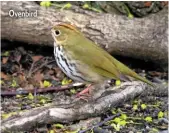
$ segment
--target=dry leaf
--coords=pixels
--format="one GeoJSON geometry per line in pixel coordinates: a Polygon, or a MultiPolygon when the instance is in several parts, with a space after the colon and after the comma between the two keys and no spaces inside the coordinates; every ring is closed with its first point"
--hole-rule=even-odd
{"type": "Polygon", "coordinates": [[[32,77],[27,79],[29,85],[30,84],[31,84],[36,87],[39,87],[39,82],[35,81],[36,80],[32,77]]]}
{"type": "Polygon", "coordinates": [[[43,74],[38,71],[34,76],[34,80],[38,82],[42,81],[42,80],[44,76],[43,74]]]}
{"type": "Polygon", "coordinates": [[[54,74],[54,70],[50,70],[47,72],[51,75],[53,75],[54,74]]]}
{"type": "Polygon", "coordinates": [[[32,56],[33,61],[35,62],[41,59],[42,58],[44,57],[42,56],[38,55],[40,56],[32,56]]]}
{"type": "Polygon", "coordinates": [[[35,87],[31,84],[27,84],[29,85],[25,86],[25,90],[33,90],[34,88],[35,87]]]}
{"type": "Polygon", "coordinates": [[[18,78],[19,76],[19,80],[24,81],[26,80],[25,76],[21,74],[19,74],[18,78]]]}
{"type": "Polygon", "coordinates": [[[42,81],[40,81],[40,88],[44,88],[44,86],[42,81]]]}
{"type": "Polygon", "coordinates": [[[8,57],[3,57],[2,60],[2,64],[6,64],[8,60],[8,57]]]}
{"type": "Polygon", "coordinates": [[[15,59],[18,63],[19,62],[21,58],[21,55],[17,56],[16,55],[15,59]]]}
{"type": "Polygon", "coordinates": [[[20,74],[18,76],[18,83],[20,87],[25,88],[25,85],[26,87],[28,83],[24,75],[20,74]]]}
{"type": "Polygon", "coordinates": [[[64,78],[64,74],[61,70],[60,68],[56,67],[51,69],[54,69],[55,75],[57,78],[63,79],[64,78]]]}
{"type": "Polygon", "coordinates": [[[146,7],[150,7],[152,3],[151,1],[147,1],[149,2],[145,2],[144,4],[146,7]]]}
{"type": "Polygon", "coordinates": [[[152,76],[161,76],[163,74],[161,72],[153,71],[152,71],[148,73],[152,76]]]}
{"type": "Polygon", "coordinates": [[[10,76],[5,74],[4,72],[1,72],[1,79],[8,80],[10,80],[10,76]]]}

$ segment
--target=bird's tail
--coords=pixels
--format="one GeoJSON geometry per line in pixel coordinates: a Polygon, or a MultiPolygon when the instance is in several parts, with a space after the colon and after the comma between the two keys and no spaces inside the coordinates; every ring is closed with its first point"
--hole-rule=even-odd
{"type": "Polygon", "coordinates": [[[156,86],[150,81],[145,78],[140,76],[136,73],[133,71],[132,74],[133,72],[132,77],[133,77],[138,80],[142,81],[154,87],[156,86]]]}
{"type": "Polygon", "coordinates": [[[120,62],[114,58],[114,60],[116,63],[118,68],[121,68],[121,70],[120,70],[122,74],[130,76],[136,79],[146,83],[154,87],[156,86],[150,81],[145,78],[140,76],[132,70],[125,65],[120,62]]]}

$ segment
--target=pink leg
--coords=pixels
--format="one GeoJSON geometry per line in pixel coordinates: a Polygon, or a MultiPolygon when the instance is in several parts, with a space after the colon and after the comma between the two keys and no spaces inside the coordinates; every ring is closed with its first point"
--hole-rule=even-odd
{"type": "Polygon", "coordinates": [[[86,95],[84,96],[89,96],[90,91],[90,87],[93,85],[90,84],[89,86],[77,94],[76,93],[76,97],[81,98],[79,97],[86,95]]]}

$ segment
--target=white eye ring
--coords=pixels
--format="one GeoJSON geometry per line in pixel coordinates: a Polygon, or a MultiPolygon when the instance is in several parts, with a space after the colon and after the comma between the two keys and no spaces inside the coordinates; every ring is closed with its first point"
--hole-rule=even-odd
{"type": "Polygon", "coordinates": [[[56,36],[59,36],[61,34],[60,30],[56,30],[54,31],[56,36]]]}

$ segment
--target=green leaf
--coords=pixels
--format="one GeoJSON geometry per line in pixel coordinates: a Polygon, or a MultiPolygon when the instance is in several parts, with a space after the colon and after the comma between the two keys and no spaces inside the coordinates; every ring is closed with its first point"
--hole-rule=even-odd
{"type": "Polygon", "coordinates": [[[111,125],[116,131],[120,131],[120,125],[118,123],[117,125],[113,123],[111,125]]]}
{"type": "Polygon", "coordinates": [[[2,119],[6,119],[12,116],[17,114],[17,112],[11,112],[9,113],[4,113],[0,115],[2,115],[2,119]]]}
{"type": "Polygon", "coordinates": [[[46,87],[50,87],[52,84],[50,82],[45,80],[43,83],[43,86],[46,87]]]}
{"type": "Polygon", "coordinates": [[[84,10],[85,9],[89,9],[90,6],[86,3],[83,5],[84,10]]]}
{"type": "Polygon", "coordinates": [[[90,132],[93,133],[94,133],[93,129],[91,129],[90,132]]]}
{"type": "Polygon", "coordinates": [[[31,94],[33,93],[29,93],[28,95],[28,99],[33,100],[34,98],[35,97],[31,94]]]}
{"type": "Polygon", "coordinates": [[[163,118],[164,116],[164,114],[161,110],[158,114],[158,118],[163,118]]]}
{"type": "Polygon", "coordinates": [[[40,103],[45,104],[47,102],[46,99],[42,99],[41,98],[40,103]]]}
{"type": "Polygon", "coordinates": [[[17,98],[22,98],[22,95],[17,94],[16,97],[17,98]]]}
{"type": "Polygon", "coordinates": [[[112,114],[116,114],[116,112],[113,108],[111,111],[112,114]]]}
{"type": "Polygon", "coordinates": [[[125,126],[127,122],[124,120],[123,120],[118,123],[118,124],[122,126],[125,126]]]}
{"type": "Polygon", "coordinates": [[[129,124],[130,123],[134,124],[134,121],[133,120],[129,120],[129,124]]]}
{"type": "Polygon", "coordinates": [[[62,80],[62,85],[67,85],[71,83],[72,81],[72,80],[65,78],[62,80]]]}
{"type": "Polygon", "coordinates": [[[12,115],[10,114],[2,114],[2,119],[6,119],[10,117],[12,115]]]}
{"type": "Polygon", "coordinates": [[[118,117],[117,117],[113,120],[115,123],[118,123],[122,120],[118,117]]]}
{"type": "Polygon", "coordinates": [[[134,17],[132,13],[130,11],[128,7],[128,5],[127,7],[124,3],[124,7],[127,13],[129,19],[130,17],[132,19],[134,17]]]}
{"type": "Polygon", "coordinates": [[[68,9],[72,7],[72,4],[68,3],[65,5],[63,5],[65,6],[63,7],[68,9]]]}
{"type": "Polygon", "coordinates": [[[57,123],[58,124],[53,124],[54,127],[62,129],[63,128],[65,127],[61,124],[57,123]]]}
{"type": "Polygon", "coordinates": [[[127,115],[125,114],[121,114],[120,118],[124,120],[126,120],[127,119],[127,115]]]}
{"type": "Polygon", "coordinates": [[[148,116],[145,118],[145,121],[150,122],[152,122],[152,117],[148,116]]]}
{"type": "Polygon", "coordinates": [[[2,56],[9,56],[11,54],[9,53],[11,52],[7,51],[3,53],[2,52],[2,56]]]}
{"type": "Polygon", "coordinates": [[[129,13],[128,16],[128,18],[132,19],[134,17],[133,14],[129,13]]]}
{"type": "Polygon", "coordinates": [[[152,128],[151,131],[147,132],[150,133],[159,133],[159,130],[155,128],[152,128]]]}
{"type": "Polygon", "coordinates": [[[70,89],[70,92],[73,94],[77,93],[75,92],[77,91],[73,88],[74,89],[70,89]]]}
{"type": "Polygon", "coordinates": [[[65,4],[61,9],[62,10],[71,8],[72,5],[69,3],[65,4]]]}
{"type": "Polygon", "coordinates": [[[133,102],[133,104],[137,104],[138,102],[139,101],[135,99],[133,102]]]}
{"type": "Polygon", "coordinates": [[[13,79],[12,82],[11,87],[17,87],[17,83],[15,79],[13,79]]]}
{"type": "Polygon", "coordinates": [[[96,8],[91,7],[90,9],[96,12],[97,12],[101,13],[102,11],[96,8]]]}
{"type": "Polygon", "coordinates": [[[0,78],[0,85],[4,84],[4,80],[3,82],[0,78]]]}
{"type": "Polygon", "coordinates": [[[118,86],[122,83],[121,82],[120,80],[116,80],[115,85],[118,86]]]}
{"type": "Polygon", "coordinates": [[[52,3],[49,1],[42,1],[41,3],[40,1],[40,6],[46,7],[50,7],[52,3]]]}
{"type": "Polygon", "coordinates": [[[134,104],[132,109],[134,110],[138,110],[138,105],[136,104],[134,104]]]}
{"type": "Polygon", "coordinates": [[[49,130],[49,133],[55,133],[55,131],[53,130],[49,130]]]}
{"type": "Polygon", "coordinates": [[[141,104],[141,109],[143,109],[143,110],[147,108],[147,105],[145,104],[141,104]]]}
{"type": "Polygon", "coordinates": [[[122,113],[124,112],[119,108],[118,107],[117,112],[122,113]]]}

